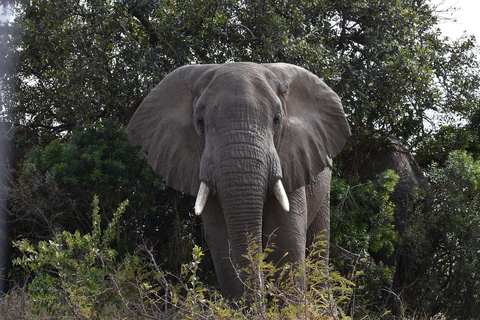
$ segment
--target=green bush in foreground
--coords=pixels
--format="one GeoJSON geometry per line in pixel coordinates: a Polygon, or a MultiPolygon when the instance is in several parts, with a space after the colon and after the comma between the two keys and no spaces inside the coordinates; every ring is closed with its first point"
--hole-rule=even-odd
{"type": "Polygon", "coordinates": [[[101,230],[101,224],[97,197],[94,198],[92,216],[93,224],[91,233],[82,236],[78,231],[72,234],[66,231],[59,232],[50,241],[41,241],[36,249],[27,239],[14,242],[14,246],[23,253],[23,257],[15,258],[12,264],[22,266],[32,278],[28,288],[29,295],[32,301],[32,313],[36,315],[49,315],[57,317],[74,317],[80,319],[88,319],[98,316],[104,306],[115,302],[109,278],[109,274],[115,263],[116,251],[109,246],[115,236],[118,222],[129,201],[124,201],[119,207],[105,230],[101,230]]]}
{"type": "Polygon", "coordinates": [[[101,228],[98,200],[95,196],[92,217],[93,223],[92,232],[84,235],[65,231],[57,233],[51,240],[41,242],[35,247],[27,240],[15,241],[14,245],[23,254],[14,260],[14,264],[23,267],[29,277],[29,283],[27,287],[13,289],[1,301],[0,317],[23,319],[129,319],[152,318],[156,319],[171,318],[185,319],[212,318],[292,318],[325,319],[333,317],[348,318],[343,310],[350,304],[353,291],[353,283],[331,270],[327,279],[327,268],[323,259],[319,258],[327,244],[319,240],[303,266],[286,265],[279,269],[267,260],[268,253],[272,251],[273,244],[260,254],[253,244],[247,257],[251,263],[251,268],[242,271],[250,275],[245,284],[249,289],[249,296],[235,303],[224,300],[218,291],[205,285],[199,278],[200,265],[203,254],[199,246],[193,249],[191,262],[184,264],[178,276],[163,270],[156,263],[150,250],[143,248],[134,254],[119,258],[117,253],[110,245],[115,236],[118,222],[129,201],[122,203],[105,229],[101,228]],[[303,289],[296,285],[303,277],[307,281],[303,289]]]}

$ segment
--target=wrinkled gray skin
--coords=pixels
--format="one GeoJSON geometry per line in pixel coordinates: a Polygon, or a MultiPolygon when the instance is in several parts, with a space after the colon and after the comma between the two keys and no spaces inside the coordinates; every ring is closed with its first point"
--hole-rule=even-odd
{"type": "MultiPolygon", "coordinates": [[[[395,204],[394,219],[394,223],[395,229],[401,236],[405,227],[405,223],[410,216],[409,207],[414,199],[414,189],[417,188],[428,193],[429,188],[429,184],[421,169],[410,152],[397,139],[390,139],[390,146],[379,148],[369,152],[362,157],[357,157],[361,160],[355,165],[358,169],[359,178],[362,182],[373,181],[376,177],[376,175],[388,169],[394,170],[399,175],[399,180],[390,199],[395,204]]],[[[396,245],[393,254],[389,256],[383,250],[370,254],[377,263],[382,262],[386,265],[395,267],[395,271],[392,283],[392,289],[399,292],[404,284],[403,275],[402,250],[401,246],[396,245]]],[[[425,209],[428,210],[429,202],[425,203],[425,209]]],[[[360,150],[359,154],[363,154],[360,150]]]]}
{"type": "Polygon", "coordinates": [[[253,237],[260,248],[264,247],[268,235],[275,233],[274,241],[278,249],[271,256],[274,262],[304,262],[307,243],[320,231],[326,230],[327,240],[329,236],[329,194],[332,158],[342,149],[350,132],[339,97],[317,77],[304,69],[289,64],[271,64],[234,63],[221,65],[198,65],[182,67],[171,73],[145,98],[128,125],[127,134],[133,144],[142,146],[141,156],[146,156],[150,165],[163,177],[167,185],[191,195],[197,195],[201,182],[207,186],[210,192],[204,208],[201,212],[206,239],[212,255],[221,291],[224,296],[235,299],[243,295],[246,289],[232,267],[245,267],[248,263],[245,258],[247,233],[253,237]],[[272,190],[278,181],[282,182],[288,198],[289,213],[280,204],[272,190]]]}

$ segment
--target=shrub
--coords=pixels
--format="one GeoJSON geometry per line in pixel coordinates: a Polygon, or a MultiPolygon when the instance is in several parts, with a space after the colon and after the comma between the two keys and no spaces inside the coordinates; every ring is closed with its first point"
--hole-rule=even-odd
{"type": "Polygon", "coordinates": [[[394,229],[394,211],[395,207],[390,198],[398,181],[398,175],[392,170],[387,170],[379,174],[375,180],[364,183],[360,183],[357,178],[346,181],[333,175],[331,195],[332,200],[331,213],[331,242],[359,255],[360,259],[352,264],[345,265],[345,260],[334,260],[336,267],[345,277],[355,279],[356,283],[356,300],[358,305],[375,306],[381,305],[386,288],[390,287],[394,271],[394,267],[374,263],[371,258],[367,258],[371,254],[381,250],[392,255],[395,246],[400,240],[398,233],[394,229]]]}
{"type": "Polygon", "coordinates": [[[70,319],[167,318],[189,319],[208,318],[284,318],[327,319],[333,317],[348,318],[343,310],[351,302],[354,284],[331,269],[327,279],[327,266],[320,256],[324,253],[326,241],[317,241],[304,265],[286,265],[280,268],[267,261],[269,252],[274,249],[272,244],[259,253],[252,238],[247,256],[252,266],[246,270],[238,270],[250,274],[245,283],[249,290],[249,295],[234,303],[225,300],[217,290],[205,284],[200,277],[203,254],[199,247],[193,247],[191,262],[183,264],[179,276],[164,270],[157,264],[152,251],[145,247],[133,254],[120,259],[117,253],[111,246],[122,214],[128,202],[123,202],[105,228],[101,229],[101,219],[98,199],[96,196],[93,203],[92,231],[83,235],[77,231],[73,233],[66,231],[59,232],[51,239],[34,246],[27,240],[15,241],[14,245],[23,254],[14,260],[14,264],[23,267],[30,277],[28,287],[12,289],[1,301],[0,316],[13,315],[18,318],[55,319],[66,318],[70,319]],[[295,285],[300,277],[305,278],[306,287],[295,285]]]}
{"type": "Polygon", "coordinates": [[[101,311],[106,309],[104,305],[115,304],[114,293],[108,278],[112,268],[115,264],[116,251],[109,246],[115,236],[118,222],[129,201],[124,201],[119,207],[105,230],[101,230],[100,210],[97,197],[94,198],[92,218],[93,222],[91,233],[82,235],[77,230],[74,234],[67,231],[58,232],[50,241],[41,241],[36,248],[26,239],[14,242],[14,246],[22,252],[23,256],[14,259],[13,263],[23,267],[33,277],[27,289],[33,302],[32,311],[35,315],[46,314],[56,317],[71,317],[77,319],[89,319],[101,316],[101,311]]]}
{"type": "Polygon", "coordinates": [[[333,242],[346,248],[354,252],[376,252],[382,249],[392,253],[395,245],[398,241],[398,234],[393,230],[394,212],[394,205],[390,200],[390,196],[393,192],[399,176],[392,170],[387,170],[379,175],[376,180],[363,184],[356,180],[352,182],[348,183],[338,178],[334,177],[332,185],[332,197],[334,204],[331,209],[332,213],[332,232],[333,242]]]}
{"type": "Polygon", "coordinates": [[[32,243],[49,239],[61,230],[85,233],[91,232],[91,223],[89,213],[89,203],[95,194],[101,202],[101,212],[103,221],[107,221],[123,199],[129,199],[129,205],[123,218],[118,225],[118,235],[115,239],[114,247],[121,253],[136,251],[136,244],[144,242],[156,245],[156,251],[159,259],[166,260],[170,268],[179,271],[181,263],[185,262],[189,257],[193,243],[201,243],[200,221],[193,213],[193,198],[165,186],[159,177],[146,162],[137,157],[138,149],[132,147],[126,139],[124,128],[112,121],[98,122],[86,129],[74,131],[68,140],[55,140],[44,147],[38,147],[30,152],[19,170],[18,177],[9,193],[12,206],[10,210],[10,238],[15,239],[19,236],[28,236],[32,243]]]}
{"type": "Polygon", "coordinates": [[[191,262],[182,266],[182,273],[178,276],[162,271],[152,259],[149,264],[153,273],[137,273],[135,281],[123,281],[117,285],[120,296],[125,296],[124,291],[137,291],[142,299],[124,301],[136,315],[150,309],[149,318],[167,318],[196,319],[200,318],[269,319],[297,318],[304,319],[329,319],[333,316],[345,319],[349,318],[342,309],[348,306],[353,296],[353,283],[342,277],[337,272],[330,270],[328,279],[325,260],[318,257],[324,253],[326,241],[319,241],[311,248],[312,252],[307,259],[305,265],[299,266],[285,265],[279,268],[267,261],[268,255],[273,249],[273,244],[269,245],[264,251],[258,252],[254,239],[250,239],[248,252],[246,256],[250,263],[249,267],[238,271],[248,275],[244,283],[247,288],[248,294],[238,301],[226,301],[217,290],[206,285],[199,276],[201,262],[203,254],[199,247],[194,247],[191,262]],[[305,277],[306,287],[298,287],[298,277],[305,277]]]}
{"type": "Polygon", "coordinates": [[[429,314],[435,314],[441,312],[452,318],[472,319],[480,317],[480,248],[480,162],[475,160],[465,152],[458,151],[451,153],[446,162],[444,167],[433,166],[429,172],[429,177],[432,187],[432,209],[426,213],[416,213],[408,223],[403,241],[409,249],[406,256],[409,264],[407,269],[410,283],[408,290],[405,294],[407,301],[413,307],[422,309],[429,314]]]}

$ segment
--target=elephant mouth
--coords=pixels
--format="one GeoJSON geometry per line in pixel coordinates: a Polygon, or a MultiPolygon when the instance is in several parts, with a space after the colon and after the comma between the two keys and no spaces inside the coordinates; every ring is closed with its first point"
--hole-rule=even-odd
{"type": "MultiPolygon", "coordinates": [[[[202,213],[207,202],[210,191],[209,187],[202,181],[200,185],[195,204],[195,213],[198,217],[202,213]]],[[[281,206],[285,212],[289,212],[290,207],[288,198],[286,192],[280,179],[275,183],[273,190],[275,195],[281,206]]]]}

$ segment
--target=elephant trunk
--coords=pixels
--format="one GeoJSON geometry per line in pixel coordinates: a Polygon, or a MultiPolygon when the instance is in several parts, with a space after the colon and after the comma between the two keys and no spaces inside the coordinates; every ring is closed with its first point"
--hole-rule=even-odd
{"type": "MultiPolygon", "coordinates": [[[[254,186],[249,184],[241,185],[233,185],[228,182],[223,182],[221,188],[226,188],[219,195],[221,206],[225,215],[225,220],[229,239],[230,255],[234,266],[239,272],[242,268],[251,267],[250,262],[246,257],[247,253],[259,253],[262,248],[262,230],[263,220],[264,190],[259,186],[254,186]]],[[[244,293],[244,286],[239,283],[239,287],[235,289],[238,297],[244,293]]],[[[240,273],[240,279],[245,282],[246,274],[240,273]]]]}
{"type": "MultiPolygon", "coordinates": [[[[226,155],[217,165],[218,176],[216,180],[217,195],[224,214],[227,227],[232,262],[237,269],[248,267],[250,263],[245,256],[249,250],[253,250],[252,244],[258,253],[262,248],[262,234],[263,208],[269,184],[270,168],[265,152],[259,148],[252,149],[251,145],[242,150],[237,144],[234,149],[225,148],[219,151],[226,155]]],[[[240,281],[235,289],[237,297],[244,293],[244,286],[240,281]]],[[[242,281],[246,278],[246,274],[239,274],[242,281]]]]}

